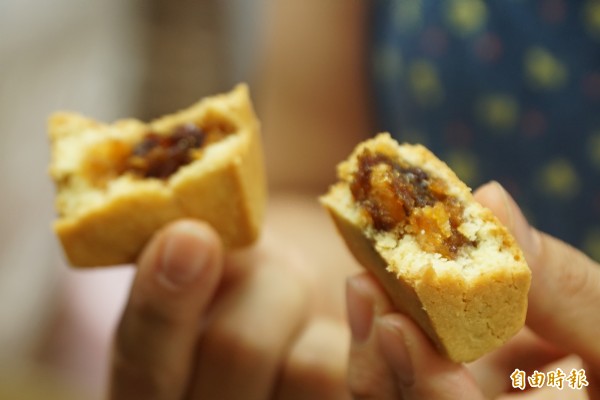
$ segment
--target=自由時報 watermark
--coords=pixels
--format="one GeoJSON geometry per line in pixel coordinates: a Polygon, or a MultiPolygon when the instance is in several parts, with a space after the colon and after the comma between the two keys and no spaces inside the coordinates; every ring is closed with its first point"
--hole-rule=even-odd
{"type": "Polygon", "coordinates": [[[560,368],[546,372],[540,372],[536,370],[527,377],[525,370],[515,369],[510,376],[513,388],[523,390],[528,386],[532,388],[552,387],[561,390],[566,387],[574,389],[581,389],[588,386],[589,384],[586,377],[584,369],[572,369],[568,375],[560,368]]]}

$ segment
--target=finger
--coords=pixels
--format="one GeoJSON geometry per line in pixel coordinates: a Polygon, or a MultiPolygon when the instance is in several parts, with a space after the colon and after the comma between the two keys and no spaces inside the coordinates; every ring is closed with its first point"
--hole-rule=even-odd
{"type": "Polygon", "coordinates": [[[510,390],[511,383],[507,378],[516,369],[523,370],[528,376],[536,370],[540,370],[549,364],[568,355],[568,353],[547,342],[525,327],[502,347],[491,353],[468,365],[470,371],[487,398],[495,398],[500,394],[510,390]]]}
{"type": "Polygon", "coordinates": [[[512,232],[523,250],[532,272],[532,282],[529,297],[529,308],[526,323],[540,336],[570,351],[578,354],[588,362],[596,371],[600,371],[600,343],[597,339],[600,332],[600,315],[597,311],[600,307],[600,267],[585,255],[572,247],[531,227],[512,198],[495,182],[481,188],[477,193],[477,198],[499,216],[512,232]]]}
{"type": "Polygon", "coordinates": [[[536,257],[540,246],[540,234],[528,224],[520,209],[509,194],[498,182],[492,181],[476,190],[474,194],[475,199],[483,205],[491,210],[496,216],[509,230],[515,237],[528,260],[532,257],[536,257]]]}
{"type": "Polygon", "coordinates": [[[353,336],[350,363],[349,384],[354,397],[358,399],[434,399],[482,399],[483,397],[474,380],[465,367],[451,362],[439,355],[429,340],[408,317],[393,313],[390,302],[384,292],[372,278],[364,274],[348,281],[348,310],[353,336]]]}
{"type": "Polygon", "coordinates": [[[473,377],[464,365],[454,363],[441,356],[418,326],[407,317],[401,314],[388,314],[379,318],[375,324],[376,334],[379,345],[379,350],[388,364],[399,385],[402,399],[437,399],[441,400],[470,399],[481,400],[485,398],[473,377]]]}
{"type": "Polygon", "coordinates": [[[252,261],[257,268],[249,269],[247,275],[239,275],[239,281],[229,283],[229,287],[215,305],[215,309],[201,340],[197,354],[198,362],[193,385],[189,398],[194,399],[267,399],[271,394],[277,378],[277,373],[286,353],[305,322],[309,305],[308,289],[302,280],[297,279],[285,269],[282,260],[266,258],[252,261]]]}
{"type": "Polygon", "coordinates": [[[373,326],[376,316],[392,312],[393,308],[388,298],[382,291],[375,280],[367,272],[352,277],[347,280],[346,296],[348,319],[352,334],[348,370],[348,385],[354,399],[398,399],[400,393],[397,386],[396,378],[391,372],[386,362],[381,355],[378,348],[377,340],[373,333],[373,326]]]}
{"type": "Polygon", "coordinates": [[[222,268],[221,245],[214,231],[206,224],[188,221],[181,221],[170,225],[157,235],[146,248],[140,259],[136,276],[131,289],[129,299],[116,332],[113,351],[110,392],[110,399],[130,399],[134,398],[157,399],[179,399],[184,393],[192,364],[192,357],[197,337],[198,319],[210,301],[219,281],[222,268]]]}
{"type": "Polygon", "coordinates": [[[343,323],[327,319],[317,319],[312,322],[302,333],[291,349],[284,365],[275,399],[286,400],[341,399],[349,399],[350,395],[346,386],[347,360],[350,338],[348,328],[343,323]]]}

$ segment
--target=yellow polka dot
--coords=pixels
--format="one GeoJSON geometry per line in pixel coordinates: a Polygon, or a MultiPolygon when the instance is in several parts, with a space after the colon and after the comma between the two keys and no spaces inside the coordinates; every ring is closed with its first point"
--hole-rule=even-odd
{"type": "Polygon", "coordinates": [[[504,132],[514,127],[518,118],[519,109],[517,101],[511,96],[500,94],[484,96],[477,104],[477,112],[481,120],[488,126],[499,132],[504,132]]]}
{"type": "Polygon", "coordinates": [[[539,183],[542,191],[548,195],[562,199],[569,199],[577,195],[580,189],[580,180],[574,167],[570,162],[564,159],[555,159],[543,167],[539,172],[539,183]]]}
{"type": "Polygon", "coordinates": [[[587,151],[590,163],[598,169],[600,170],[600,130],[591,135],[588,139],[587,146],[587,151]]]}
{"type": "Polygon", "coordinates": [[[422,23],[422,0],[409,0],[407,1],[395,1],[392,13],[392,20],[396,29],[401,32],[404,32],[414,30],[420,27],[422,23]]]}
{"type": "Polygon", "coordinates": [[[563,86],[566,82],[568,76],[568,72],[566,68],[560,60],[554,56],[548,51],[540,47],[533,47],[526,52],[524,60],[525,68],[525,74],[528,81],[533,88],[547,90],[557,89],[563,86]]]}
{"type": "Polygon", "coordinates": [[[402,74],[403,65],[402,56],[397,48],[389,46],[381,46],[375,50],[374,59],[374,71],[377,76],[387,81],[394,81],[400,78],[402,74]]]}
{"type": "Polygon", "coordinates": [[[434,106],[440,103],[443,98],[443,90],[435,67],[432,63],[422,60],[412,62],[409,68],[409,80],[412,91],[415,98],[418,103],[423,106],[434,106]]]}
{"type": "Polygon", "coordinates": [[[586,2],[583,8],[583,18],[585,27],[589,35],[596,39],[600,40],[600,1],[596,0],[590,0],[586,2]]]}
{"type": "Polygon", "coordinates": [[[471,187],[479,182],[480,172],[479,174],[480,166],[478,158],[473,153],[463,150],[455,150],[447,153],[444,158],[445,161],[451,169],[455,172],[458,177],[471,187]]]}
{"type": "Polygon", "coordinates": [[[582,250],[586,253],[592,258],[600,263],[600,228],[593,228],[585,234],[584,239],[582,245],[582,250]]]}
{"type": "Polygon", "coordinates": [[[456,33],[463,36],[471,34],[480,30],[486,21],[487,15],[487,8],[485,4],[482,0],[449,0],[447,3],[447,12],[446,16],[449,27],[456,33]]]}

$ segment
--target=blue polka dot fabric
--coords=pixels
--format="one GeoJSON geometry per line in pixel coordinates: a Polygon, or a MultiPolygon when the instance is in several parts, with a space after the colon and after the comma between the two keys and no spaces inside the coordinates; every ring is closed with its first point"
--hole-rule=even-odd
{"type": "Polygon", "coordinates": [[[472,188],[491,180],[497,180],[515,197],[532,223],[539,228],[580,248],[596,260],[600,260],[600,0],[534,0],[374,0],[371,24],[371,67],[380,130],[390,131],[399,141],[423,143],[453,168],[472,188]]]}

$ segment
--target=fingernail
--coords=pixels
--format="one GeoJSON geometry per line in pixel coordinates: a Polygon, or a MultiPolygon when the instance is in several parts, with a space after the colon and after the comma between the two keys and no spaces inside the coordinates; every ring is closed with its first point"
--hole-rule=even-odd
{"type": "Polygon", "coordinates": [[[346,295],[348,319],[353,340],[357,343],[362,343],[369,337],[374,316],[374,307],[373,303],[365,291],[362,287],[360,278],[352,277],[347,280],[347,285],[346,295]]]}
{"type": "Polygon", "coordinates": [[[209,259],[210,253],[206,246],[202,246],[202,243],[207,241],[207,234],[201,227],[194,223],[185,221],[178,223],[169,229],[162,251],[162,256],[160,260],[159,275],[159,280],[168,287],[172,289],[181,289],[195,280],[203,270],[209,259]]]}
{"type": "Polygon", "coordinates": [[[502,199],[509,218],[508,228],[512,231],[523,252],[532,257],[536,257],[539,252],[540,246],[540,240],[539,233],[530,225],[515,201],[500,183],[494,181],[502,196],[502,199]]]}
{"type": "Polygon", "coordinates": [[[393,370],[402,384],[406,387],[411,386],[414,382],[414,371],[412,362],[408,348],[406,338],[403,333],[402,326],[402,322],[397,320],[394,316],[385,316],[377,319],[376,325],[377,327],[377,337],[381,351],[388,364],[393,370]]]}

